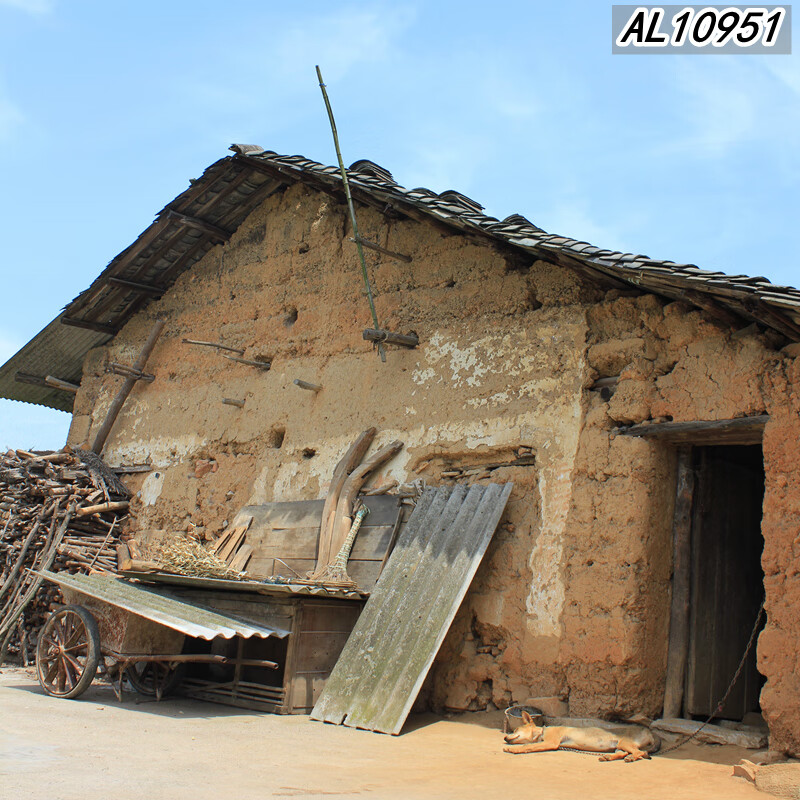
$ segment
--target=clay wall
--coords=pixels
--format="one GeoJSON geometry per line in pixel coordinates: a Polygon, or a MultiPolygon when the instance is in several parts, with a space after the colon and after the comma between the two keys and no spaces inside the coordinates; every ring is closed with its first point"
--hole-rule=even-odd
{"type": "Polygon", "coordinates": [[[671,574],[671,532],[675,458],[670,447],[612,434],[615,426],[653,419],[719,419],[770,412],[765,439],[764,564],[769,624],[759,642],[759,668],[769,679],[762,698],[776,746],[800,752],[799,687],[794,672],[800,635],[792,611],[800,500],[800,480],[796,473],[800,370],[771,337],[713,322],[700,312],[650,296],[626,296],[589,287],[568,270],[509,257],[485,242],[412,221],[391,221],[366,208],[359,211],[363,236],[414,258],[410,264],[368,254],[381,326],[400,332],[417,330],[422,344],[415,350],[391,350],[384,366],[360,332],[371,323],[343,206],[298,185],[266,200],[223,247],[213,249],[164,296],[135,317],[109,345],[88,354],[69,442],[85,445],[102,422],[119,381],[103,371],[109,361],[132,362],[157,315],[169,321],[147,367],[158,379],[133,390],[104,451],[110,464],[152,462],[152,473],[130,477],[136,525],[214,537],[243,504],[323,497],[336,461],[359,431],[374,424],[380,431],[375,448],[397,437],[407,445],[377,479],[444,481],[440,473],[533,452],[535,466],[494,469],[488,479],[516,483],[509,508],[443,647],[425,692],[436,708],[481,709],[546,695],[563,698],[575,714],[659,713],[663,697],[671,574]],[[181,344],[183,338],[217,341],[245,349],[245,358],[271,360],[268,373],[227,360],[214,350],[181,344]],[[621,376],[609,402],[589,388],[595,378],[621,376]],[[295,387],[295,377],[323,385],[319,395],[295,387]],[[244,408],[221,404],[223,396],[245,401],[244,408]]]}
{"type": "Polygon", "coordinates": [[[397,437],[407,445],[378,479],[441,481],[442,471],[513,459],[518,453],[534,453],[536,465],[492,470],[490,480],[516,483],[508,511],[463,614],[478,638],[470,643],[485,650],[474,666],[488,674],[465,684],[469,699],[452,698],[448,705],[474,707],[508,700],[516,663],[498,655],[497,647],[530,640],[528,628],[539,614],[555,620],[563,601],[562,540],[568,512],[573,467],[585,401],[586,301],[596,297],[570,273],[544,264],[523,264],[484,243],[411,221],[390,221],[364,208],[359,212],[362,235],[413,258],[410,264],[368,254],[381,325],[398,332],[417,330],[422,342],[417,350],[390,350],[385,366],[360,335],[370,318],[343,207],[325,196],[297,186],[265,201],[224,246],[214,249],[159,300],[135,317],[108,346],[93,350],[87,358],[70,437],[71,444],[87,443],[101,424],[120,380],[104,371],[108,361],[132,362],[158,315],[168,321],[146,369],[157,375],[155,382],[136,386],[107,441],[105,455],[110,464],[151,462],[154,471],[126,479],[136,494],[132,507],[136,526],[215,536],[243,504],[323,497],[337,460],[359,431],[373,425],[380,429],[374,448],[397,437]],[[245,358],[271,360],[268,373],[227,360],[214,350],[180,343],[183,338],[222,342],[245,350],[245,358]],[[323,385],[318,395],[294,386],[295,377],[323,385]],[[224,397],[245,401],[244,408],[221,404],[224,397]],[[496,689],[476,691],[497,675],[496,689]]]}

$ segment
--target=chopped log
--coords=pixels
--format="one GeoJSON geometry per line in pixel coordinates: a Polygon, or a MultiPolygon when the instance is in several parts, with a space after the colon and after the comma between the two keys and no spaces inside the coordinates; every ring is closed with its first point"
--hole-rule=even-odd
{"type": "Polygon", "coordinates": [[[223,404],[231,405],[240,408],[244,407],[245,402],[237,399],[229,398],[223,398],[222,401],[223,404]]]}
{"type": "Polygon", "coordinates": [[[322,514],[318,547],[316,569],[319,569],[329,563],[336,551],[332,551],[332,540],[334,528],[334,522],[340,494],[346,480],[361,462],[372,443],[377,432],[377,428],[371,427],[366,430],[357,437],[335,468],[322,514]]]}
{"type": "Polygon", "coordinates": [[[396,345],[409,348],[416,348],[419,344],[419,338],[416,333],[412,332],[406,335],[391,332],[386,330],[378,329],[365,329],[363,332],[363,339],[369,341],[379,344],[383,343],[396,345]]]}
{"type": "MultiPolygon", "coordinates": [[[[106,418],[98,432],[92,447],[92,451],[97,454],[101,452],[109,434],[124,404],[137,382],[136,378],[128,377],[124,382],[111,404],[106,418]]],[[[139,373],[143,372],[145,366],[166,324],[166,320],[158,320],[155,324],[136,361],[133,365],[133,369],[139,373]]]]}
{"type": "Polygon", "coordinates": [[[129,501],[116,501],[79,508],[76,513],[76,516],[80,517],[113,511],[123,511],[128,509],[129,505],[129,501]]]}
{"type": "Polygon", "coordinates": [[[128,546],[124,544],[120,544],[116,546],[117,562],[117,567],[119,571],[130,570],[132,561],[128,546]]]}
{"type": "Polygon", "coordinates": [[[663,716],[667,718],[679,717],[683,704],[684,684],[689,642],[689,616],[692,506],[694,490],[694,472],[692,466],[692,451],[690,447],[681,447],[678,454],[677,482],[673,526],[673,552],[672,595],[665,694],[663,716]]]}

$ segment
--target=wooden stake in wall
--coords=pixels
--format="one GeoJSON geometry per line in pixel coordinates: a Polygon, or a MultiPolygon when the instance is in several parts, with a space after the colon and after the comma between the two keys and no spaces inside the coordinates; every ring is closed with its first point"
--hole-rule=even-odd
{"type": "Polygon", "coordinates": [[[166,320],[158,320],[155,324],[135,363],[131,369],[133,376],[127,377],[111,404],[107,415],[97,434],[92,447],[93,452],[100,454],[117,417],[129,395],[140,378],[136,375],[142,375],[148,359],[152,352],[166,324],[166,320]]]}

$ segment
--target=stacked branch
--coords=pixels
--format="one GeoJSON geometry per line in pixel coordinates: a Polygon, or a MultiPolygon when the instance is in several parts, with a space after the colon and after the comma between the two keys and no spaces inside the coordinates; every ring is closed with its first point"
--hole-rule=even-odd
{"type": "Polygon", "coordinates": [[[8,656],[26,665],[32,661],[39,630],[51,608],[61,600],[59,589],[32,571],[46,570],[87,573],[94,570],[116,571],[116,547],[121,539],[121,527],[126,518],[128,491],[98,456],[85,451],[33,452],[14,450],[0,455],[0,663],[8,656]]]}

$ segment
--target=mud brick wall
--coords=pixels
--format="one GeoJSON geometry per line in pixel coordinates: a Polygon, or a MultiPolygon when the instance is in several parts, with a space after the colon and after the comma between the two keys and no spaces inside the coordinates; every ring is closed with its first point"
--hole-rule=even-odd
{"type": "Polygon", "coordinates": [[[762,698],[776,745],[800,751],[800,720],[795,672],[799,628],[792,614],[800,495],[796,474],[799,370],[770,337],[717,324],[680,303],[601,290],[562,268],[508,256],[484,242],[411,220],[389,220],[370,209],[359,209],[363,236],[413,258],[411,264],[368,253],[381,326],[400,332],[416,330],[422,343],[417,350],[391,350],[384,366],[360,332],[371,324],[344,207],[318,193],[297,185],[265,200],[225,245],[214,249],[163,296],[134,318],[111,343],[88,354],[69,441],[84,445],[101,424],[120,379],[104,373],[108,361],[133,362],[157,315],[168,323],[148,365],[156,382],[137,385],[114,428],[104,451],[111,464],[152,462],[152,473],[130,477],[136,525],[214,537],[243,504],[323,497],[337,460],[358,432],[374,424],[380,431],[375,448],[397,437],[407,445],[376,480],[444,482],[443,471],[464,470],[467,480],[480,480],[482,464],[503,462],[531,452],[535,465],[495,468],[487,479],[516,483],[509,508],[440,653],[425,695],[434,706],[461,709],[500,708],[531,696],[556,695],[568,701],[572,714],[658,713],[663,697],[670,590],[674,451],[641,440],[611,435],[617,425],[653,419],[720,419],[767,412],[772,415],[763,443],[767,478],[764,524],[769,623],[759,643],[759,667],[769,679],[762,698]],[[243,349],[245,358],[271,360],[268,373],[230,361],[212,349],[181,344],[183,338],[217,341],[243,349]],[[598,376],[621,376],[610,402],[587,389],[598,376]],[[318,395],[295,387],[295,377],[324,386],[318,395]],[[223,396],[244,401],[244,408],[221,404],[223,396]]]}

